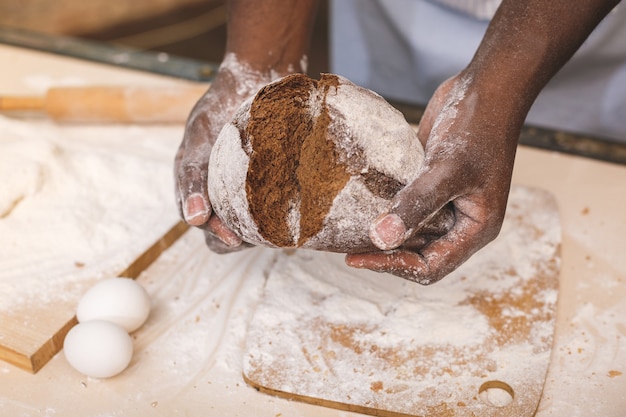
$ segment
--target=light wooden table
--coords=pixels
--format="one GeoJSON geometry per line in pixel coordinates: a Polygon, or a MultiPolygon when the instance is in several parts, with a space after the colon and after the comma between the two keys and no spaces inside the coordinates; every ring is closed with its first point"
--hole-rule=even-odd
{"type": "MultiPolygon", "coordinates": [[[[84,377],[69,367],[61,353],[34,376],[5,363],[0,363],[0,414],[18,416],[184,415],[277,416],[345,416],[354,414],[287,401],[264,395],[245,385],[240,374],[241,350],[247,321],[262,289],[262,268],[271,260],[272,251],[259,249],[227,256],[212,255],[204,247],[201,234],[194,230],[188,233],[139,278],[153,296],[154,310],[147,324],[134,335],[135,355],[130,368],[116,378],[100,381],[84,377]]],[[[561,211],[563,230],[562,266],[558,318],[554,350],[543,398],[536,416],[588,416],[623,417],[626,410],[626,227],[626,167],[524,147],[519,148],[513,183],[544,187],[555,194],[561,211]]],[[[78,79],[94,83],[137,84],[168,84],[176,82],[163,77],[53,55],[0,45],[0,62],[3,68],[0,80],[0,93],[40,93],[37,80],[69,83],[78,79]]]]}

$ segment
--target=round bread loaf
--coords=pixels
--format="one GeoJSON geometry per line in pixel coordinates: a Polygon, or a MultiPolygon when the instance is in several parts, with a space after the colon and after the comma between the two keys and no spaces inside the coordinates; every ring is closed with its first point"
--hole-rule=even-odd
{"type": "Polygon", "coordinates": [[[424,152],[416,133],[401,114],[380,96],[337,75],[323,74],[319,82],[302,74],[293,74],[267,85],[239,108],[231,122],[223,127],[210,155],[208,188],[210,201],[217,216],[246,242],[272,247],[298,247],[335,252],[356,253],[375,249],[368,235],[370,224],[389,206],[389,202],[398,191],[415,178],[423,162],[424,152]]]}

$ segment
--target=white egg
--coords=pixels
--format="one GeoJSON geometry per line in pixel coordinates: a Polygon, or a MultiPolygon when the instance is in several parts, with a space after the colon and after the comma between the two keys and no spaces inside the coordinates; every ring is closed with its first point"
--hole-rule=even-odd
{"type": "Polygon", "coordinates": [[[98,378],[107,378],[119,374],[129,365],[133,354],[133,344],[130,336],[123,328],[111,322],[96,320],[77,324],[68,333],[64,341],[64,354],[70,365],[78,371],[88,376],[98,378]]]}
{"type": "Polygon", "coordinates": [[[125,278],[109,278],[98,282],[83,295],[77,307],[77,319],[81,323],[93,320],[103,320],[113,322],[124,328],[129,333],[140,327],[146,320],[150,312],[150,298],[144,287],[133,279],[125,278]]]}

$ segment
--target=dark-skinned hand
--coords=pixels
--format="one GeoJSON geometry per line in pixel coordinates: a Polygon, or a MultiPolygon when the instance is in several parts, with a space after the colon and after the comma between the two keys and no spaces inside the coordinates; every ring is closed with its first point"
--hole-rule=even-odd
{"type": "Polygon", "coordinates": [[[213,214],[207,191],[207,176],[210,153],[222,127],[231,120],[238,107],[249,97],[255,94],[259,88],[271,81],[270,75],[265,75],[257,71],[253,71],[230,56],[226,58],[210,88],[194,107],[187,122],[183,139],[175,159],[176,200],[182,217],[184,221],[203,230],[208,248],[217,253],[226,253],[236,251],[251,246],[244,242],[217,217],[213,214]]]}
{"type": "Polygon", "coordinates": [[[349,266],[390,273],[426,285],[436,282],[463,263],[474,253],[496,237],[503,222],[520,123],[507,123],[507,117],[498,118],[499,113],[481,101],[480,85],[474,84],[469,76],[462,74],[443,83],[429,102],[418,130],[418,136],[425,148],[425,162],[418,177],[395,196],[388,212],[382,214],[371,227],[370,235],[374,243],[382,251],[347,255],[346,261],[349,266]],[[418,240],[423,227],[442,209],[453,211],[454,223],[447,233],[428,241],[421,247],[407,246],[405,242],[418,240]]]}

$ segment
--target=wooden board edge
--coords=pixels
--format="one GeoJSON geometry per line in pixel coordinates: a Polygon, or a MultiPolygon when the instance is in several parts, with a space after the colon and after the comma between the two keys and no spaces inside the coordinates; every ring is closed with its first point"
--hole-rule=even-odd
{"type": "Polygon", "coordinates": [[[74,327],[78,322],[75,315],[58,331],[45,343],[35,352],[31,358],[32,368],[32,372],[36,373],[53,357],[62,349],[65,337],[72,327],[74,327]]]}
{"type": "MultiPolygon", "coordinates": [[[[62,349],[64,338],[72,327],[78,323],[75,316],[69,320],[55,333],[31,355],[21,353],[0,344],[0,359],[15,366],[21,369],[35,374],[62,349]]],[[[137,258],[126,268],[117,275],[120,277],[126,277],[135,279],[146,269],[166,250],[186,232],[190,228],[186,223],[179,221],[172,227],[157,241],[152,245],[137,258]]]]}
{"type": "Polygon", "coordinates": [[[75,315],[58,331],[47,341],[41,346],[31,355],[25,354],[17,351],[4,345],[0,344],[0,360],[11,364],[21,369],[35,374],[57,353],[61,350],[63,343],[65,337],[69,331],[77,322],[75,315]]]}
{"type": "MultiPolygon", "coordinates": [[[[342,411],[352,412],[369,415],[377,417],[427,417],[425,416],[396,412],[357,405],[313,397],[272,389],[264,386],[249,379],[245,372],[242,372],[243,379],[249,386],[260,392],[292,401],[297,401],[313,405],[336,409],[342,411]]],[[[437,412],[434,407],[432,412],[437,412]]]]}
{"type": "Polygon", "coordinates": [[[187,231],[190,226],[180,220],[164,235],[137,258],[126,268],[118,274],[118,277],[123,277],[135,279],[146,269],[167,249],[187,231]]]}
{"type": "Polygon", "coordinates": [[[0,345],[0,357],[2,361],[6,362],[15,366],[23,370],[28,371],[32,373],[36,372],[32,362],[32,358],[3,345],[0,345]]]}

